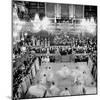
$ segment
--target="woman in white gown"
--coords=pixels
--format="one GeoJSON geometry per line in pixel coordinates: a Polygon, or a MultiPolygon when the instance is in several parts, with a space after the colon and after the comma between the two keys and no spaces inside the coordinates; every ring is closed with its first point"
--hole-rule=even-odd
{"type": "Polygon", "coordinates": [[[51,95],[54,96],[59,96],[60,89],[56,86],[54,82],[52,82],[50,89],[51,95]]]}
{"type": "Polygon", "coordinates": [[[60,94],[60,96],[66,96],[71,95],[68,89],[69,88],[65,88],[60,94]]]}

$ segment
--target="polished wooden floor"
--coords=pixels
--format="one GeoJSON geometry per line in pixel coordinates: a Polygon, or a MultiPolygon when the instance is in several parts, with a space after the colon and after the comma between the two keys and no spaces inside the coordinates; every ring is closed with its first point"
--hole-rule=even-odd
{"type": "Polygon", "coordinates": [[[84,71],[86,72],[85,79],[85,84],[84,86],[86,90],[86,94],[96,94],[96,88],[94,84],[93,85],[90,83],[94,82],[93,79],[93,78],[88,67],[87,63],[83,62],[78,63],[70,62],[65,63],[61,63],[57,62],[59,63],[42,63],[41,67],[40,72],[41,73],[39,77],[42,78],[42,75],[46,73],[46,67],[51,67],[50,72],[51,74],[52,72],[53,76],[51,80],[55,82],[56,86],[59,87],[60,90],[62,90],[67,87],[68,88],[70,93],[72,94],[70,95],[77,95],[81,94],[81,88],[80,84],[79,86],[75,84],[74,83],[74,77],[71,76],[73,75],[69,75],[65,77],[63,77],[56,72],[61,71],[64,66],[68,67],[70,71],[71,70],[76,69],[76,67],[78,67],[80,71],[84,72],[84,71]]]}

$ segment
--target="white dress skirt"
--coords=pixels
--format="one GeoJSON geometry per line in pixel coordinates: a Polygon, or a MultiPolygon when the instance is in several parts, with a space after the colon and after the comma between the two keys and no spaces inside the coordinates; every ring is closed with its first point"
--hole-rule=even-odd
{"type": "Polygon", "coordinates": [[[36,97],[43,97],[44,93],[46,89],[44,86],[39,84],[40,85],[31,86],[28,91],[28,94],[36,97]]]}
{"type": "Polygon", "coordinates": [[[60,89],[54,85],[55,86],[51,86],[50,91],[51,91],[51,95],[54,96],[60,96],[58,95],[60,90],[60,89]]]}
{"type": "Polygon", "coordinates": [[[60,95],[61,96],[66,96],[71,95],[68,90],[65,90],[61,92],[60,95]]]}

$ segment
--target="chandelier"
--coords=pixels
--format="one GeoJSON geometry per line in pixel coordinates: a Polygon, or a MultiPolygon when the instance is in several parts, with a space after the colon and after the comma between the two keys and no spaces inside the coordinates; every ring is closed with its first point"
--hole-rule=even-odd
{"type": "Polygon", "coordinates": [[[48,28],[51,22],[50,22],[49,18],[45,16],[41,21],[38,14],[36,14],[34,20],[31,20],[31,21],[33,24],[33,30],[36,32],[38,32],[42,30],[48,31],[48,28]]]}

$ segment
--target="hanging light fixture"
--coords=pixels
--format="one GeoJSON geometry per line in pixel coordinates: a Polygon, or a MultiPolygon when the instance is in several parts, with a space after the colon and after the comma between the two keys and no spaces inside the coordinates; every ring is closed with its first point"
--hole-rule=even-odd
{"type": "Polygon", "coordinates": [[[50,21],[48,17],[44,17],[42,21],[41,22],[42,30],[47,30],[50,24],[50,21]]]}
{"type": "Polygon", "coordinates": [[[93,34],[95,34],[96,30],[96,24],[93,17],[91,17],[90,21],[89,19],[85,20],[87,19],[82,19],[81,25],[82,31],[87,32],[93,34]]]}
{"type": "Polygon", "coordinates": [[[39,20],[39,16],[40,15],[36,14],[34,20],[32,21],[33,25],[33,28],[35,32],[36,32],[40,31],[41,23],[40,18],[39,20]]]}
{"type": "Polygon", "coordinates": [[[91,17],[91,19],[86,23],[88,23],[87,27],[87,31],[92,34],[94,34],[96,31],[96,24],[93,17],[91,17]]]}

